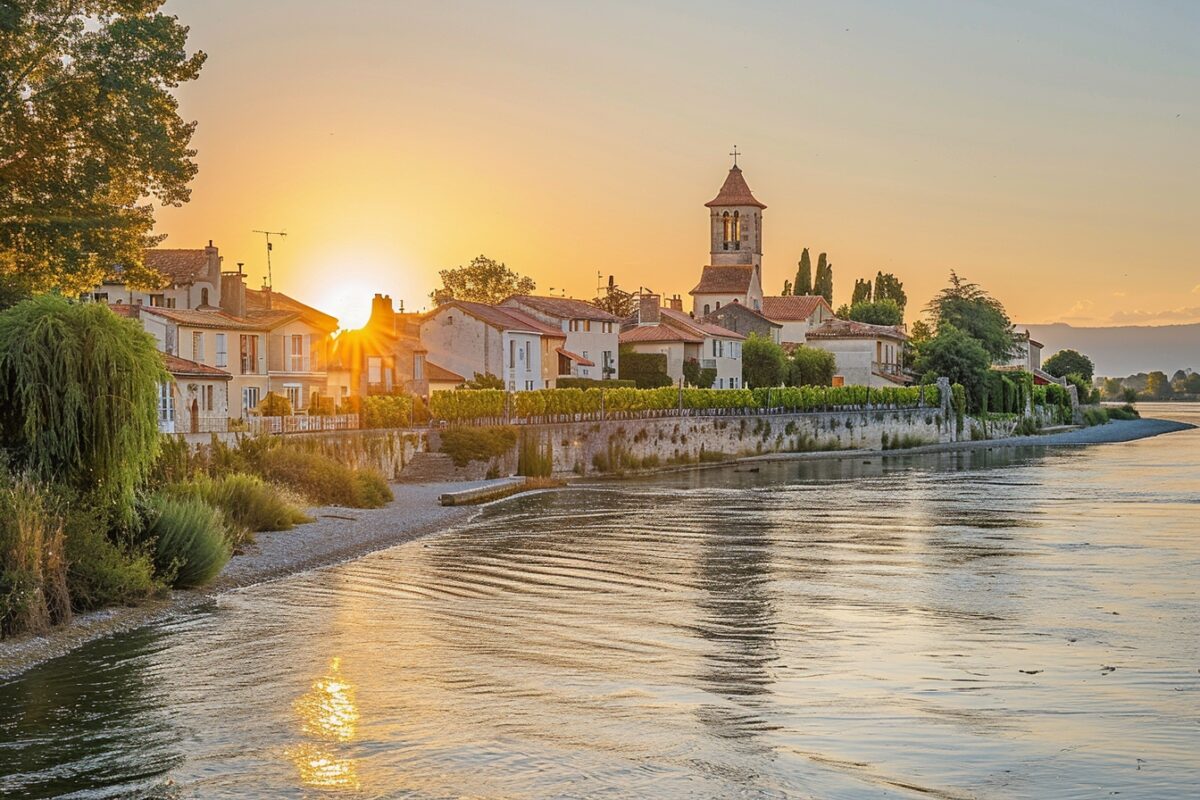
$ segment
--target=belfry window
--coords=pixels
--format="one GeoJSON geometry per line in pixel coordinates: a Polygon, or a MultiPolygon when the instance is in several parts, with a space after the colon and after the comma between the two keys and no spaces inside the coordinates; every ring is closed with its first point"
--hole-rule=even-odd
{"type": "Polygon", "coordinates": [[[740,249],[741,232],[740,227],[740,220],[739,211],[734,211],[732,227],[734,249],[736,250],[740,249]]]}
{"type": "Polygon", "coordinates": [[[733,225],[733,221],[728,212],[724,212],[722,216],[723,222],[723,249],[728,250],[732,241],[733,225]]]}

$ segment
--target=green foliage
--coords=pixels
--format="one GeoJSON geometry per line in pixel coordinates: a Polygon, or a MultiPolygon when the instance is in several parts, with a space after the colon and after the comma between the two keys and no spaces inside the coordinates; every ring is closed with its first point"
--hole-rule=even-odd
{"type": "Polygon", "coordinates": [[[827,262],[827,256],[825,252],[818,255],[818,261],[811,294],[823,296],[828,303],[832,305],[833,301],[833,284],[832,265],[827,262]]]}
{"type": "Polygon", "coordinates": [[[792,287],[792,294],[801,296],[813,294],[811,259],[809,253],[808,248],[804,248],[798,264],[798,268],[794,284],[792,287]]]}
{"type": "Polygon", "coordinates": [[[613,276],[610,276],[609,282],[606,286],[604,292],[593,299],[592,304],[622,319],[631,316],[636,311],[637,297],[632,293],[620,289],[613,281],[613,276]]]}
{"type": "Polygon", "coordinates": [[[443,430],[440,435],[439,452],[449,454],[456,465],[462,467],[473,461],[487,461],[507,454],[517,443],[517,430],[511,426],[492,426],[490,427],[453,427],[443,430]]]}
{"type": "Polygon", "coordinates": [[[683,363],[682,370],[685,384],[693,387],[707,389],[712,387],[716,380],[717,372],[716,368],[702,368],[698,359],[689,358],[683,363]]]}
{"type": "Polygon", "coordinates": [[[787,296],[792,295],[792,282],[788,280],[785,280],[783,286],[781,294],[783,296],[787,296]]]}
{"type": "Polygon", "coordinates": [[[362,397],[360,407],[360,420],[362,427],[371,429],[380,428],[403,428],[411,425],[413,412],[413,397],[405,395],[375,395],[362,397]]]}
{"type": "Polygon", "coordinates": [[[226,521],[221,512],[199,499],[158,496],[151,501],[150,520],[145,534],[153,546],[155,567],[159,575],[164,576],[174,587],[183,588],[202,586],[215,578],[231,557],[232,549],[226,534],[226,521]]]}
{"type": "Polygon", "coordinates": [[[832,353],[818,348],[801,346],[793,349],[786,379],[790,386],[829,386],[836,371],[836,358],[832,353]]]}
{"type": "Polygon", "coordinates": [[[288,530],[296,525],[312,521],[302,510],[286,499],[276,487],[265,482],[257,476],[243,473],[233,473],[214,478],[203,474],[186,483],[176,484],[169,489],[172,497],[198,499],[223,512],[231,525],[246,531],[254,532],[288,530]]]}
{"type": "Polygon", "coordinates": [[[1073,374],[1080,375],[1089,387],[1094,377],[1094,364],[1091,359],[1075,350],[1066,349],[1058,352],[1046,359],[1043,363],[1042,367],[1044,371],[1056,377],[1063,377],[1073,374]]]}
{"type": "Polygon", "coordinates": [[[956,420],[956,430],[958,434],[962,433],[967,406],[967,393],[965,388],[962,384],[954,383],[951,387],[951,404],[955,414],[956,420]]]}
{"type": "Polygon", "coordinates": [[[881,449],[886,450],[892,450],[909,449],[922,446],[933,443],[928,439],[917,434],[907,433],[893,436],[889,438],[885,432],[881,439],[881,449]]]}
{"type": "Polygon", "coordinates": [[[1092,386],[1090,382],[1077,373],[1072,373],[1065,376],[1068,384],[1076,386],[1078,399],[1081,404],[1086,404],[1095,402],[1099,402],[1099,394],[1092,386]]]}
{"type": "Polygon", "coordinates": [[[991,361],[1006,362],[1014,352],[1013,326],[1002,304],[977,285],[962,281],[953,270],[950,275],[950,286],[937,294],[930,302],[927,309],[938,333],[948,326],[979,342],[991,361]]]}
{"type": "Polygon", "coordinates": [[[129,604],[148,596],[162,588],[155,572],[152,555],[146,548],[133,545],[128,536],[118,535],[115,539],[109,535],[109,522],[98,508],[73,504],[64,518],[65,550],[68,565],[68,584],[74,610],[83,611],[115,604],[129,604]]]}
{"type": "Polygon", "coordinates": [[[314,391],[311,395],[307,411],[310,416],[330,416],[334,414],[336,409],[334,399],[314,391]]]}
{"type": "Polygon", "coordinates": [[[383,481],[384,492],[378,491],[378,484],[383,479],[370,474],[371,470],[354,470],[321,453],[306,451],[285,445],[268,448],[248,460],[256,462],[257,470],[264,478],[295,490],[317,505],[334,505],[346,507],[369,508],[381,507],[392,499],[391,492],[383,481]]]}
{"type": "Polygon", "coordinates": [[[44,487],[29,479],[11,479],[0,466],[0,639],[22,632],[43,633],[51,626],[70,620],[71,607],[67,581],[67,565],[65,556],[63,523],[55,502],[44,487]]]}
{"type": "Polygon", "coordinates": [[[879,271],[875,279],[874,292],[874,301],[890,300],[895,302],[899,308],[902,316],[907,304],[907,296],[903,288],[903,284],[893,273],[883,273],[879,271]]]}
{"type": "Polygon", "coordinates": [[[59,2],[0,2],[0,149],[0,277],[30,293],[57,291],[74,295],[98,285],[115,264],[122,264],[124,280],[148,286],[162,279],[143,268],[142,249],[154,243],[152,196],[164,205],[181,205],[190,195],[187,185],[197,170],[189,144],[195,124],[182,121],[172,89],[197,77],[206,56],[186,53],[187,29],[172,15],[158,14],[159,0],[63,0],[59,2]]]}
{"type": "Polygon", "coordinates": [[[916,367],[918,374],[932,373],[949,378],[951,382],[961,384],[966,390],[972,410],[982,409],[986,393],[986,386],[991,370],[992,359],[980,342],[946,321],[939,326],[937,335],[923,343],[917,354],[916,367]]]}
{"type": "Polygon", "coordinates": [[[1109,420],[1109,412],[1104,406],[1090,406],[1083,409],[1082,415],[1085,426],[1093,426],[1106,424],[1109,420]]]}
{"type": "Polygon", "coordinates": [[[753,332],[742,344],[742,359],[743,381],[747,387],[778,386],[784,382],[787,366],[787,359],[782,348],[770,339],[753,332]]]}
{"type": "Polygon", "coordinates": [[[667,355],[659,353],[641,353],[626,349],[622,349],[619,358],[619,378],[624,381],[633,381],[638,388],[648,389],[672,385],[672,381],[667,372],[667,355]]]}
{"type": "Polygon", "coordinates": [[[258,413],[264,417],[273,417],[288,416],[292,414],[292,409],[290,401],[284,396],[269,391],[260,402],[257,408],[258,413]]]}
{"type": "Polygon", "coordinates": [[[591,388],[604,389],[627,387],[635,387],[636,383],[631,380],[601,380],[578,377],[561,377],[556,380],[556,387],[560,389],[570,388],[587,389],[591,388]]]}
{"type": "Polygon", "coordinates": [[[160,444],[156,411],[159,383],[169,379],[153,339],[134,322],[119,318],[102,305],[72,303],[60,297],[48,295],[29,300],[0,313],[0,446],[8,451],[15,469],[29,471],[38,480],[63,482],[73,489],[90,495],[96,503],[131,514],[135,487],[147,476],[160,444]]]}
{"type": "Polygon", "coordinates": [[[1107,411],[1109,419],[1118,420],[1130,420],[1139,419],[1140,415],[1134,407],[1128,404],[1118,407],[1107,407],[1107,411]]]}
{"type": "Polygon", "coordinates": [[[502,378],[496,376],[489,372],[482,374],[476,372],[471,380],[465,382],[464,387],[470,389],[489,389],[504,390],[504,384],[502,378]]]}
{"type": "Polygon", "coordinates": [[[1165,373],[1161,371],[1154,371],[1149,373],[1147,381],[1146,394],[1150,399],[1159,400],[1165,399],[1171,395],[1171,388],[1169,382],[1165,373]]]}
{"type": "Polygon", "coordinates": [[[435,418],[454,422],[489,418],[496,419],[503,418],[505,411],[505,392],[500,389],[463,389],[433,393],[430,398],[430,413],[435,418]]]}
{"type": "Polygon", "coordinates": [[[467,265],[438,272],[444,286],[430,294],[433,300],[438,305],[454,300],[461,300],[496,305],[513,295],[532,293],[536,288],[535,282],[530,278],[518,274],[501,263],[480,254],[467,265]]]}
{"type": "Polygon", "coordinates": [[[872,303],[873,282],[869,279],[856,279],[850,303],[852,306],[864,303],[872,303]]]}
{"type": "Polygon", "coordinates": [[[882,300],[859,302],[851,306],[847,312],[847,319],[877,325],[895,326],[903,323],[903,310],[895,300],[884,299],[882,300]]]}

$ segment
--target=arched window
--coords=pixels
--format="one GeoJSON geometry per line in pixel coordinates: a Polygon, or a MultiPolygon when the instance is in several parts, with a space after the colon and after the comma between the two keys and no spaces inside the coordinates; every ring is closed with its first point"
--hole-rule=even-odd
{"type": "Polygon", "coordinates": [[[716,309],[719,310],[721,306],[721,305],[720,301],[717,301],[715,305],[716,309]]]}
{"type": "Polygon", "coordinates": [[[732,221],[728,212],[724,212],[722,216],[723,218],[723,249],[728,250],[732,237],[733,226],[732,221]]]}
{"type": "Polygon", "coordinates": [[[733,220],[732,227],[734,247],[735,250],[740,249],[740,241],[741,237],[739,212],[735,210],[733,214],[733,220]]]}
{"type": "Polygon", "coordinates": [[[703,312],[706,317],[710,312],[710,306],[709,304],[705,304],[703,308],[703,312]]]}
{"type": "Polygon", "coordinates": [[[203,307],[209,304],[209,290],[206,288],[202,288],[200,298],[201,298],[200,303],[203,307]]]}

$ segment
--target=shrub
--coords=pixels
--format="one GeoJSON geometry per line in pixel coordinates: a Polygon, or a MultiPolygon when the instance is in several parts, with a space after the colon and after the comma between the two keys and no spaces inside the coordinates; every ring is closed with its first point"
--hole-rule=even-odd
{"type": "Polygon", "coordinates": [[[153,545],[155,566],[159,575],[173,586],[184,588],[204,585],[215,577],[229,560],[232,550],[226,534],[226,521],[221,512],[197,498],[177,498],[158,496],[152,500],[150,520],[145,534],[153,545]]]}
{"type": "Polygon", "coordinates": [[[407,427],[411,424],[413,411],[413,398],[403,395],[378,395],[361,398],[361,423],[363,428],[396,428],[407,427]]]}
{"type": "Polygon", "coordinates": [[[335,412],[335,403],[334,398],[323,395],[316,391],[311,394],[308,410],[308,414],[312,416],[332,416],[335,412]]]}
{"type": "Polygon", "coordinates": [[[292,408],[290,402],[286,397],[272,392],[268,392],[259,403],[257,410],[261,416],[267,417],[288,416],[292,414],[292,408]]]}
{"type": "Polygon", "coordinates": [[[813,347],[801,346],[793,349],[785,381],[791,386],[829,386],[836,371],[836,357],[830,352],[813,347]]]}
{"type": "Polygon", "coordinates": [[[1132,420],[1141,418],[1139,413],[1131,404],[1126,404],[1120,407],[1106,407],[1109,419],[1122,420],[1132,420]]]}
{"type": "Polygon", "coordinates": [[[73,608],[78,612],[114,604],[128,604],[156,592],[162,586],[156,578],[152,555],[147,549],[136,547],[131,544],[117,544],[109,537],[107,521],[96,508],[75,507],[65,516],[65,549],[68,566],[68,582],[73,608]]]}
{"type": "Polygon", "coordinates": [[[452,427],[441,432],[439,447],[439,451],[450,455],[456,465],[462,467],[473,461],[484,461],[504,455],[513,448],[517,440],[517,432],[513,426],[494,426],[492,427],[452,427]]]}
{"type": "Polygon", "coordinates": [[[259,477],[242,473],[234,473],[214,478],[202,475],[187,483],[176,484],[171,489],[171,496],[179,498],[191,497],[201,500],[222,511],[230,524],[249,532],[288,530],[295,525],[311,521],[300,509],[288,501],[275,486],[266,483],[259,477]]]}
{"type": "Polygon", "coordinates": [[[28,478],[12,480],[0,472],[0,639],[21,632],[43,633],[51,626],[69,620],[71,612],[64,547],[63,522],[46,490],[28,478]]]}
{"type": "Polygon", "coordinates": [[[619,356],[619,376],[622,381],[633,381],[638,388],[653,388],[669,386],[673,383],[667,372],[667,358],[665,354],[657,353],[642,353],[627,349],[622,349],[619,356]]]}
{"type": "Polygon", "coordinates": [[[385,506],[394,499],[394,495],[383,475],[375,469],[359,469],[353,471],[354,491],[353,501],[350,505],[357,508],[379,508],[385,506]]]}
{"type": "Polygon", "coordinates": [[[348,507],[378,507],[391,499],[390,489],[384,498],[378,490],[378,482],[382,482],[386,490],[386,484],[381,477],[357,477],[366,471],[355,471],[324,455],[287,446],[278,446],[268,449],[257,457],[258,469],[265,478],[291,488],[300,493],[316,505],[338,505],[348,507]]]}
{"type": "Polygon", "coordinates": [[[1033,417],[1022,417],[1013,430],[1013,436],[1022,436],[1035,435],[1039,433],[1041,429],[1039,421],[1033,417]]]}
{"type": "Polygon", "coordinates": [[[1096,406],[1092,406],[1083,409],[1083,418],[1085,426],[1105,425],[1109,420],[1109,412],[1104,407],[1096,406]]]}

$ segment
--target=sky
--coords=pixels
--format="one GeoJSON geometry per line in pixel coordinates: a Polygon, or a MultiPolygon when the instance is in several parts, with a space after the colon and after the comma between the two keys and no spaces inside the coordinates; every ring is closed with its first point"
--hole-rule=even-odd
{"type": "Polygon", "coordinates": [[[764,204],[764,290],[773,295],[793,276],[802,248],[828,253],[835,275],[835,306],[848,299],[855,278],[891,271],[903,280],[914,310],[945,285],[950,269],[992,291],[1019,322],[1097,325],[1200,322],[1200,2],[1059,2],[751,2],[454,2],[270,0],[169,0],[164,7],[192,29],[188,45],[209,55],[201,77],[178,90],[183,118],[199,122],[193,142],[200,168],[189,204],[156,213],[164,247],[199,247],[213,239],[229,267],[244,261],[256,287],[265,273],[265,247],[255,228],[288,232],[273,250],[274,286],[356,325],[365,319],[373,292],[385,292],[412,311],[427,306],[439,272],[483,253],[536,280],[540,290],[591,299],[610,273],[621,287],[687,295],[708,259],[708,202],[723,182],[735,143],[748,184],[764,204]]]}

